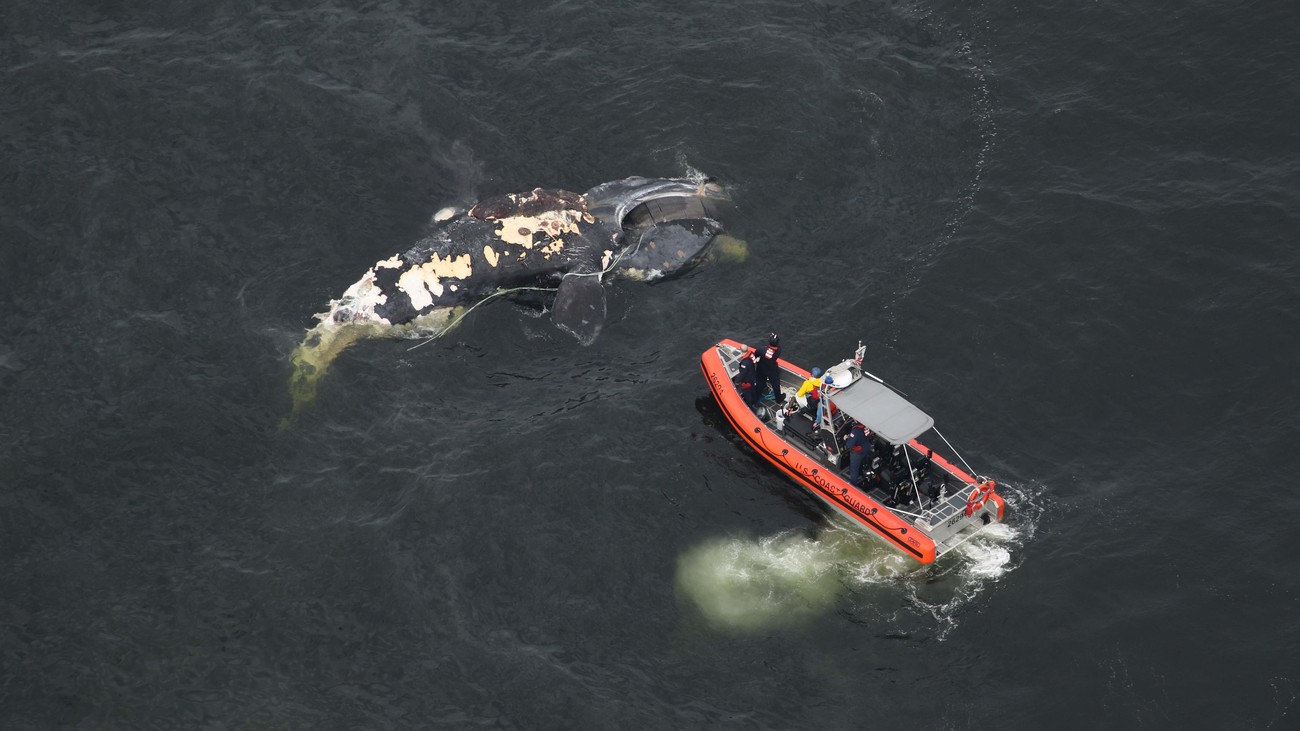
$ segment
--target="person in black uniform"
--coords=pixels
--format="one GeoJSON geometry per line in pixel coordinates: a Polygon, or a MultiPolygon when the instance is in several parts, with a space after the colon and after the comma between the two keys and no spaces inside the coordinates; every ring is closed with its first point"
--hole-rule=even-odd
{"type": "Polygon", "coordinates": [[[757,402],[758,388],[756,365],[756,352],[752,347],[747,349],[738,362],[738,370],[737,383],[743,399],[747,406],[753,408],[757,402]]]}
{"type": "Polygon", "coordinates": [[[757,394],[763,395],[769,385],[774,399],[778,404],[784,401],[780,388],[780,369],[777,361],[781,351],[778,334],[774,333],[769,333],[767,346],[759,359],[757,368],[758,376],[757,394]]]}

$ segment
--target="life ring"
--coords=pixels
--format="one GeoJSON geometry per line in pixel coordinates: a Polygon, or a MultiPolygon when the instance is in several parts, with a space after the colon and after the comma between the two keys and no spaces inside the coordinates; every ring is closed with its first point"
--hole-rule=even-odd
{"type": "Polygon", "coordinates": [[[971,516],[976,511],[983,507],[994,490],[996,484],[991,480],[985,480],[972,491],[968,498],[964,512],[965,516],[971,516]]]}

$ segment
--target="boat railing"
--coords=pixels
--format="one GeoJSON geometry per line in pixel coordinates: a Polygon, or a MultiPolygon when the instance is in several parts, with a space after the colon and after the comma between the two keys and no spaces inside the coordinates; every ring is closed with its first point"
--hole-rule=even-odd
{"type": "Polygon", "coordinates": [[[974,524],[976,527],[972,530],[967,530],[973,525],[972,523],[963,523],[960,530],[948,536],[944,539],[933,539],[936,546],[936,558],[941,556],[951,551],[974,538],[988,528],[993,523],[985,524],[974,524]],[[949,543],[947,540],[958,534],[961,538],[955,542],[949,543]]]}
{"type": "Polygon", "coordinates": [[[969,516],[964,515],[967,502],[960,493],[949,496],[936,506],[924,511],[919,519],[920,527],[937,543],[944,541],[974,525],[982,524],[977,512],[969,516]]]}
{"type": "Polygon", "coordinates": [[[894,507],[889,509],[896,514],[910,517],[914,519],[924,520],[925,518],[924,514],[917,514],[894,507]]]}
{"type": "Polygon", "coordinates": [[[734,378],[739,371],[738,363],[744,354],[744,351],[730,346],[720,346],[719,350],[724,367],[730,377],[734,378]]]}

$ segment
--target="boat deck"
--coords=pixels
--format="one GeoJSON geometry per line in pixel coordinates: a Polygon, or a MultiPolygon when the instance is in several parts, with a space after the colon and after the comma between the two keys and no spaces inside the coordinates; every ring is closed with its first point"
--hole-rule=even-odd
{"type": "MultiPolygon", "coordinates": [[[[900,505],[915,504],[910,481],[905,479],[908,467],[900,452],[896,460],[888,445],[881,445],[872,440],[876,447],[873,458],[878,457],[880,461],[875,472],[871,468],[873,459],[865,460],[861,472],[869,477],[860,479],[858,486],[879,502],[899,499],[900,505]],[[908,490],[896,495],[895,487],[905,483],[908,490]]],[[[779,432],[790,443],[834,469],[843,479],[848,480],[850,471],[847,457],[841,459],[844,464],[837,464],[828,453],[825,444],[826,435],[814,426],[812,417],[797,411],[785,419],[783,427],[779,432]]],[[[926,488],[931,484],[939,485],[923,464],[923,455],[914,448],[909,447],[912,464],[920,473],[917,484],[921,489],[921,502],[926,509],[940,502],[929,498],[926,488]]],[[[842,442],[852,425],[851,421],[837,415],[836,437],[842,442]]],[[[760,419],[774,425],[772,400],[760,403],[760,419]]],[[[965,484],[958,479],[949,475],[949,494],[965,484]]],[[[783,378],[783,391],[787,385],[783,378]]],[[[943,470],[937,479],[942,480],[943,470]]]]}

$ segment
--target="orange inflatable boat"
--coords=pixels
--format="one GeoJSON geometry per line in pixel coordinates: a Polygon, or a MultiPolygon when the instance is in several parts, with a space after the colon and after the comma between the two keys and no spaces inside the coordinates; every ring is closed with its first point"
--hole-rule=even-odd
{"type": "Polygon", "coordinates": [[[722,340],[701,354],[701,369],[714,397],[733,427],[754,450],[837,512],[884,539],[888,544],[919,562],[929,564],[1005,516],[1005,503],[992,480],[977,477],[934,427],[933,419],[860,366],[865,349],[860,344],[854,356],[814,376],[808,371],[778,358],[780,395],[759,393],[744,359],[762,355],[734,340],[722,340]],[[943,453],[921,443],[917,438],[933,430],[947,448],[943,453]]]}

